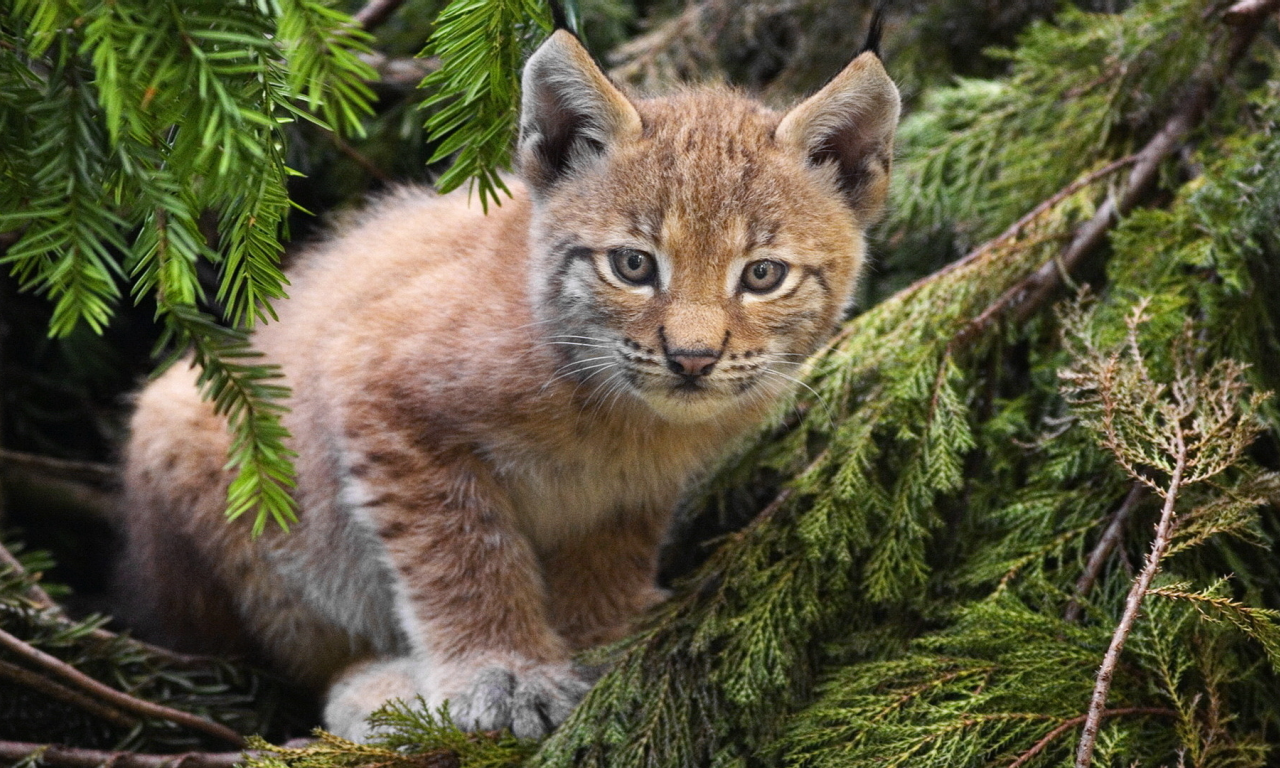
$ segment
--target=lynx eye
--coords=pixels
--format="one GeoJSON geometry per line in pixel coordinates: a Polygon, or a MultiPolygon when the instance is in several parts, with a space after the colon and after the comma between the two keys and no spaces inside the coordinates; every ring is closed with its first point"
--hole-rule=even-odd
{"type": "Polygon", "coordinates": [[[742,273],[741,284],[745,290],[755,293],[767,293],[777,288],[788,274],[788,266],[784,263],[779,261],[766,259],[752,262],[746,265],[742,273]]]}
{"type": "Polygon", "coordinates": [[[625,282],[637,285],[646,285],[652,283],[656,277],[657,267],[655,258],[650,254],[639,250],[628,248],[611,249],[609,254],[612,267],[616,275],[625,282]]]}

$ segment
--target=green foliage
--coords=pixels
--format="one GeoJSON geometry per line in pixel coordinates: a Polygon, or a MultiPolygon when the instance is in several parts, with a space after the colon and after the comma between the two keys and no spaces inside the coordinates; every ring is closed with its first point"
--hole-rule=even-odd
{"type": "Polygon", "coordinates": [[[317,741],[300,748],[277,747],[259,739],[250,740],[250,748],[261,752],[245,761],[250,768],[382,768],[419,768],[423,766],[448,765],[464,768],[500,768],[517,765],[536,749],[536,742],[518,739],[507,733],[472,734],[459,730],[450,719],[446,706],[433,712],[420,697],[413,704],[393,699],[372,715],[369,720],[375,735],[365,744],[352,742],[321,731],[316,731],[317,741]]]}
{"type": "Polygon", "coordinates": [[[441,13],[423,55],[439,56],[440,68],[426,77],[421,86],[435,91],[422,106],[435,109],[426,122],[431,139],[438,142],[432,162],[457,154],[448,170],[437,181],[438,188],[445,193],[469,181],[475,186],[485,211],[489,202],[500,204],[498,189],[510,194],[498,173],[510,167],[511,145],[518,119],[519,71],[524,58],[551,28],[550,10],[543,0],[453,0],[441,13]]]}
{"type": "Polygon", "coordinates": [[[285,388],[261,383],[278,374],[250,362],[202,308],[216,301],[230,326],[245,329],[274,316],[269,301],[285,296],[285,281],[279,266],[288,200],[284,125],[301,117],[346,133],[360,133],[362,116],[371,113],[370,69],[357,58],[369,39],[343,14],[316,0],[285,0],[280,3],[230,3],[201,0],[66,0],[62,2],[11,0],[0,7],[0,142],[6,149],[0,165],[0,229],[21,235],[0,259],[28,290],[45,293],[55,305],[49,333],[64,338],[82,321],[99,334],[108,323],[125,282],[136,300],[154,295],[169,341],[192,349],[206,391],[232,419],[234,443],[229,463],[239,470],[229,501],[232,517],[256,508],[258,531],[269,517],[281,522],[292,518],[292,501],[287,492],[293,472],[280,419],[285,388]],[[199,274],[201,261],[217,266],[216,289],[211,297],[199,274]],[[206,212],[216,213],[216,236],[209,233],[206,212]]]}

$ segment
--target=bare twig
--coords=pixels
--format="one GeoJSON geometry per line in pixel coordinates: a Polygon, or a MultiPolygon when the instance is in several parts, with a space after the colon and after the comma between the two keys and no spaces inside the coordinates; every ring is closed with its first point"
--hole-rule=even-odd
{"type": "Polygon", "coordinates": [[[0,448],[0,464],[51,474],[66,478],[72,478],[104,487],[114,486],[117,480],[117,472],[111,465],[95,462],[65,460],[51,457],[0,448]]]}
{"type": "MultiPolygon", "coordinates": [[[[1087,715],[1081,715],[1066,720],[1052,730],[1039,741],[1010,764],[1007,768],[1019,768],[1043,751],[1058,737],[1078,726],[1086,720],[1087,715]]],[[[1131,715],[1149,715],[1171,717],[1176,717],[1180,714],[1173,709],[1146,707],[1132,707],[1107,710],[1103,713],[1103,717],[1111,717],[1131,715]]]]}
{"type": "Polygon", "coordinates": [[[132,752],[114,752],[66,747],[58,745],[0,741],[0,761],[14,763],[38,753],[40,764],[64,768],[99,768],[103,766],[114,768],[232,768],[256,753],[250,752],[237,752],[215,753],[192,752],[177,754],[147,754],[132,752]]]}
{"type": "Polygon", "coordinates": [[[1164,495],[1165,499],[1155,537],[1142,570],[1130,589],[1120,621],[1113,633],[1110,645],[1098,673],[1089,709],[1076,754],[1076,768],[1090,768],[1097,737],[1112,679],[1123,648],[1135,622],[1143,600],[1170,544],[1175,525],[1174,512],[1184,473],[1187,467],[1187,449],[1181,425],[1175,423],[1176,463],[1164,495]]]}
{"type": "Polygon", "coordinates": [[[244,746],[244,738],[230,728],[194,714],[174,709],[137,698],[112,688],[85,674],[68,664],[24,642],[0,628],[0,645],[18,656],[46,669],[72,684],[123,710],[142,716],[167,720],[218,738],[238,746],[244,746]]]}
{"type": "Polygon", "coordinates": [[[374,69],[378,77],[369,83],[400,89],[415,89],[425,76],[439,69],[439,59],[434,57],[419,58],[415,57],[392,57],[376,51],[360,54],[359,58],[374,69]]]}
{"type": "Polygon", "coordinates": [[[371,31],[386,21],[399,6],[403,4],[404,0],[371,0],[363,8],[354,15],[354,20],[363,27],[364,31],[371,31]]]}
{"type": "Polygon", "coordinates": [[[42,498],[51,499],[98,519],[111,521],[115,498],[114,491],[117,481],[115,470],[108,465],[91,462],[70,461],[4,449],[0,449],[0,479],[7,484],[26,487],[37,490],[42,498]]]}
{"type": "Polygon", "coordinates": [[[329,137],[339,151],[354,161],[373,177],[384,183],[390,183],[394,180],[370,159],[349,144],[337,134],[330,132],[329,137]]]}
{"type": "Polygon", "coordinates": [[[1075,589],[1075,596],[1070,602],[1065,612],[1064,619],[1070,622],[1078,622],[1082,608],[1080,601],[1090,592],[1107,560],[1120,542],[1124,528],[1133,511],[1146,496],[1146,486],[1138,483],[1134,483],[1122,503],[1112,514],[1107,527],[1091,552],[1084,571],[1078,580],[1075,589]]]}
{"type": "Polygon", "coordinates": [[[133,728],[138,722],[124,713],[79,692],[66,687],[46,677],[16,665],[0,660],[0,679],[5,679],[39,692],[51,698],[67,703],[103,720],[125,728],[133,728]]]}

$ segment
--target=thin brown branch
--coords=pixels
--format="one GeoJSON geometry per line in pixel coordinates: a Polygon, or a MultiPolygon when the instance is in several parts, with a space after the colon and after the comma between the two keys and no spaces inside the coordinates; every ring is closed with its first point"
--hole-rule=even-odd
{"type": "Polygon", "coordinates": [[[99,768],[103,766],[114,768],[231,768],[243,762],[246,757],[256,754],[252,752],[237,752],[215,753],[192,752],[176,754],[148,754],[132,752],[114,752],[66,747],[58,745],[0,741],[0,762],[12,764],[38,753],[41,764],[58,768],[99,768]]]}
{"type": "Polygon", "coordinates": [[[68,688],[46,677],[16,665],[0,660],[0,679],[5,679],[41,693],[48,697],[71,705],[96,717],[124,728],[134,728],[137,724],[136,719],[77,691],[68,688]]]}
{"type": "Polygon", "coordinates": [[[1143,569],[1133,583],[1126,600],[1124,611],[1112,637],[1111,642],[1098,673],[1088,713],[1076,753],[1076,768],[1090,768],[1108,693],[1121,653],[1138,615],[1143,600],[1170,544],[1175,526],[1175,506],[1187,465],[1187,451],[1181,428],[1175,424],[1176,442],[1176,464],[1164,495],[1165,499],[1155,537],[1143,569]]]}
{"type": "Polygon", "coordinates": [[[67,460],[0,448],[0,464],[40,472],[65,478],[71,478],[104,487],[114,486],[117,481],[117,472],[111,465],[95,462],[67,460]]]}
{"type": "MultiPolygon", "coordinates": [[[[1085,722],[1087,715],[1082,715],[1068,719],[1048,733],[1039,741],[1010,764],[1007,768],[1019,768],[1046,749],[1052,742],[1065,733],[1085,722]]],[[[1107,710],[1102,715],[1106,718],[1131,715],[1148,715],[1172,717],[1176,717],[1180,714],[1173,709],[1146,707],[1133,707],[1107,710]]]]}
{"type": "Polygon", "coordinates": [[[374,69],[378,79],[369,81],[371,84],[398,89],[414,90],[427,75],[439,69],[439,59],[434,57],[421,58],[415,57],[391,57],[376,51],[360,54],[359,58],[374,69]]]}
{"type": "Polygon", "coordinates": [[[362,26],[365,31],[371,31],[383,23],[403,4],[404,0],[371,0],[354,15],[353,19],[362,26]]]}
{"type": "Polygon", "coordinates": [[[931,274],[919,279],[905,289],[904,293],[913,291],[941,276],[969,265],[995,248],[1015,239],[1031,224],[1061,203],[1084,188],[1136,162],[1137,154],[1118,159],[1073,181],[1035,207],[1008,227],[1004,232],[979,246],[964,256],[931,274]]]}
{"type": "Polygon", "coordinates": [[[114,489],[117,481],[114,469],[108,465],[91,462],[70,461],[4,449],[0,449],[0,478],[19,497],[25,489],[48,501],[51,508],[64,509],[93,518],[110,522],[115,505],[114,489]]]}
{"type": "Polygon", "coordinates": [[[1092,589],[1106,562],[1121,540],[1124,528],[1133,511],[1145,498],[1147,490],[1145,486],[1135,482],[1118,508],[1114,511],[1104,532],[1091,552],[1084,571],[1075,585],[1075,595],[1065,611],[1064,620],[1071,622],[1079,621],[1082,608],[1081,601],[1092,589]]]}
{"type": "Polygon", "coordinates": [[[335,133],[329,133],[330,138],[339,151],[354,161],[373,177],[384,183],[391,183],[393,179],[365,155],[357,150],[335,133]]]}
{"type": "Polygon", "coordinates": [[[0,628],[0,646],[22,658],[53,673],[67,682],[125,711],[141,716],[167,720],[201,732],[239,746],[245,745],[243,737],[228,727],[191,713],[181,711],[140,699],[112,688],[87,675],[70,665],[24,642],[0,628]]]}

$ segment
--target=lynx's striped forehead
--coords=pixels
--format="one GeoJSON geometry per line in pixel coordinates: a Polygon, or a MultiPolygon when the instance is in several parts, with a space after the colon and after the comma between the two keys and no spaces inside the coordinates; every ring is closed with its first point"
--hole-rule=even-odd
{"type": "Polygon", "coordinates": [[[611,145],[598,163],[567,183],[548,200],[549,211],[598,237],[616,237],[620,226],[639,241],[665,247],[682,260],[727,259],[764,246],[792,247],[846,257],[860,233],[853,215],[843,203],[834,174],[808,164],[805,156],[779,143],[775,135],[781,115],[726,88],[689,89],[667,97],[634,102],[643,128],[637,136],[611,145]]]}

